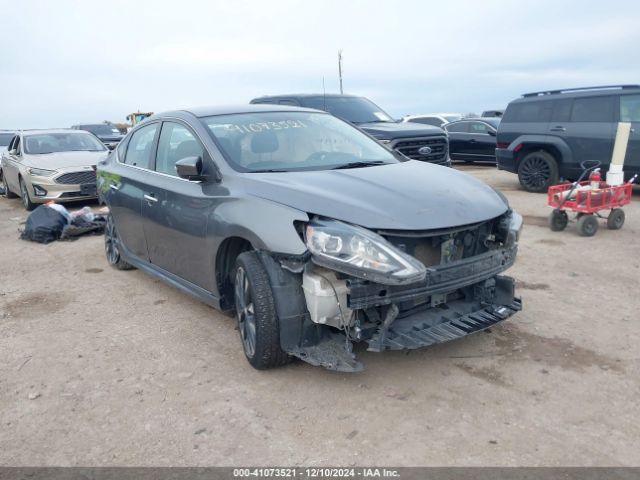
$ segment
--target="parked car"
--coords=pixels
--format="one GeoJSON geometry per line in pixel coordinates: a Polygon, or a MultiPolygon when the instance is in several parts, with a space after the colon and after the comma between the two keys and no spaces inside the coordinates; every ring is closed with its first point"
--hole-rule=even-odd
{"type": "Polygon", "coordinates": [[[1,130],[0,131],[0,154],[2,154],[2,152],[6,151],[9,144],[15,135],[16,133],[15,131],[1,130]]]}
{"type": "Polygon", "coordinates": [[[353,355],[351,342],[366,342],[372,351],[418,348],[463,337],[509,317],[522,307],[511,278],[499,275],[514,263],[522,218],[510,208],[505,197],[475,178],[458,171],[407,158],[383,146],[350,124],[324,112],[287,106],[247,105],[235,108],[204,108],[156,114],[131,131],[107,160],[98,164],[98,191],[110,209],[104,238],[108,263],[121,270],[136,267],[223,311],[235,311],[243,347],[249,363],[259,369],[282,365],[292,357],[339,371],[356,371],[363,368],[353,355]]]}
{"type": "Polygon", "coordinates": [[[520,183],[525,190],[532,192],[545,192],[561,178],[568,180],[576,180],[582,171],[580,164],[586,160],[599,160],[602,164],[603,172],[607,171],[611,160],[618,122],[632,122],[632,130],[628,145],[624,168],[627,179],[640,171],[640,85],[622,85],[616,86],[579,88],[528,93],[509,103],[498,129],[496,154],[498,168],[518,174],[520,183]]]}
{"type": "Polygon", "coordinates": [[[26,130],[18,132],[11,141],[7,151],[2,154],[1,166],[4,195],[9,198],[20,196],[25,209],[31,210],[39,204],[52,200],[59,202],[66,202],[96,198],[96,164],[107,156],[108,150],[95,136],[87,132],[68,129],[26,130]]]}
{"type": "Polygon", "coordinates": [[[408,122],[417,123],[435,126],[443,128],[447,124],[465,118],[461,113],[436,113],[434,114],[406,115],[400,120],[403,122],[408,122]]]}
{"type": "Polygon", "coordinates": [[[111,150],[117,146],[124,136],[124,134],[115,125],[102,123],[103,124],[85,124],[75,125],[70,128],[87,131],[93,134],[100,139],[101,142],[111,150]]]}
{"type": "Polygon", "coordinates": [[[482,112],[481,117],[487,118],[490,117],[494,117],[498,118],[503,116],[504,112],[504,110],[489,110],[482,112]]]}
{"type": "Polygon", "coordinates": [[[444,126],[449,136],[450,154],[451,160],[460,160],[470,163],[477,161],[487,162],[485,161],[495,162],[496,136],[500,118],[486,118],[466,119],[449,123],[444,126]]]}
{"type": "Polygon", "coordinates": [[[250,104],[272,104],[298,106],[326,111],[353,124],[389,147],[412,159],[443,165],[450,166],[450,160],[448,154],[448,145],[446,135],[442,129],[424,125],[407,125],[396,121],[378,106],[366,98],[350,95],[299,94],[291,95],[265,96],[251,100],[250,104]]]}

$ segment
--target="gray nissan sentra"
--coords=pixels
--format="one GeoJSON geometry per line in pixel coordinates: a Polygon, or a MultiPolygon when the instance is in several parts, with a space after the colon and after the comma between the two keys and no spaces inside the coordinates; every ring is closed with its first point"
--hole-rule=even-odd
{"type": "Polygon", "coordinates": [[[514,263],[523,218],[510,208],[504,196],[473,177],[449,168],[411,160],[383,146],[357,128],[329,114],[315,110],[269,105],[248,105],[232,108],[200,108],[154,115],[131,131],[105,161],[98,164],[98,190],[110,208],[105,237],[107,262],[119,269],[139,268],[221,310],[235,313],[245,354],[252,367],[264,369],[285,364],[293,357],[337,371],[357,371],[363,369],[352,350],[353,342],[365,342],[371,351],[414,349],[457,339],[494,325],[521,309],[521,300],[514,295],[514,279],[500,274],[514,263]]]}

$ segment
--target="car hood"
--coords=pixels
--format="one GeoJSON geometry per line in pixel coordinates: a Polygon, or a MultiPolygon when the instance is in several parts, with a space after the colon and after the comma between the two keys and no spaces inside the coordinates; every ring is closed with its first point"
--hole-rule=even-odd
{"type": "Polygon", "coordinates": [[[117,142],[121,141],[124,136],[122,135],[97,135],[98,138],[102,141],[106,141],[113,142],[113,141],[117,142]]]}
{"type": "Polygon", "coordinates": [[[491,219],[503,214],[508,208],[502,199],[492,188],[471,176],[450,168],[416,161],[407,161],[402,163],[353,169],[274,173],[245,173],[247,192],[252,195],[286,205],[308,213],[340,220],[372,229],[425,230],[451,227],[470,224],[491,219]]]}
{"type": "Polygon", "coordinates": [[[371,135],[379,139],[390,140],[398,138],[408,138],[425,136],[444,135],[444,131],[439,127],[424,125],[408,122],[401,123],[383,122],[373,122],[369,123],[358,124],[357,126],[371,135]]]}
{"type": "Polygon", "coordinates": [[[85,151],[80,151],[76,152],[57,152],[46,154],[25,155],[25,164],[33,167],[47,169],[55,169],[73,167],[95,166],[100,161],[106,158],[109,153],[108,151],[91,152],[85,151]]]}

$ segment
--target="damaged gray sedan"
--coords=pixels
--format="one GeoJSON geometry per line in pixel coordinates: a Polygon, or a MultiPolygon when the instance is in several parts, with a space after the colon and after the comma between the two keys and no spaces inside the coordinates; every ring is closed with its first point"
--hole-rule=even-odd
{"type": "Polygon", "coordinates": [[[523,218],[510,208],[504,196],[476,179],[452,169],[408,159],[382,145],[357,128],[326,113],[308,109],[267,105],[249,105],[236,108],[202,108],[155,115],[131,131],[106,160],[98,165],[98,191],[110,208],[105,237],[107,262],[119,269],[139,268],[221,310],[235,313],[245,354],[252,367],[264,369],[286,364],[293,357],[336,371],[357,371],[363,368],[353,352],[353,343],[364,342],[371,351],[414,349],[457,339],[494,325],[521,309],[521,300],[514,295],[514,279],[500,274],[514,263],[523,218]]]}

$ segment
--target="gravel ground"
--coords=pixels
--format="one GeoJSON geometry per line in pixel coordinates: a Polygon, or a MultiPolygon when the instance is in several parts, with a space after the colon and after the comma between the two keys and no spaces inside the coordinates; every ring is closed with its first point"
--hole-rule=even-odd
{"type": "Polygon", "coordinates": [[[0,199],[0,465],[140,465],[442,465],[640,465],[640,361],[639,357],[640,193],[636,186],[635,202],[627,208],[627,223],[621,231],[600,230],[594,238],[579,237],[572,223],[565,232],[553,233],[546,226],[546,196],[521,192],[515,176],[487,167],[459,167],[501,189],[526,220],[518,260],[509,273],[517,279],[525,310],[487,332],[432,348],[407,353],[358,353],[368,370],[360,374],[339,374],[297,362],[280,369],[264,372],[253,370],[244,359],[235,321],[139,271],[120,272],[106,265],[101,236],[43,246],[18,240],[18,228],[26,216],[18,200],[0,199]]]}

